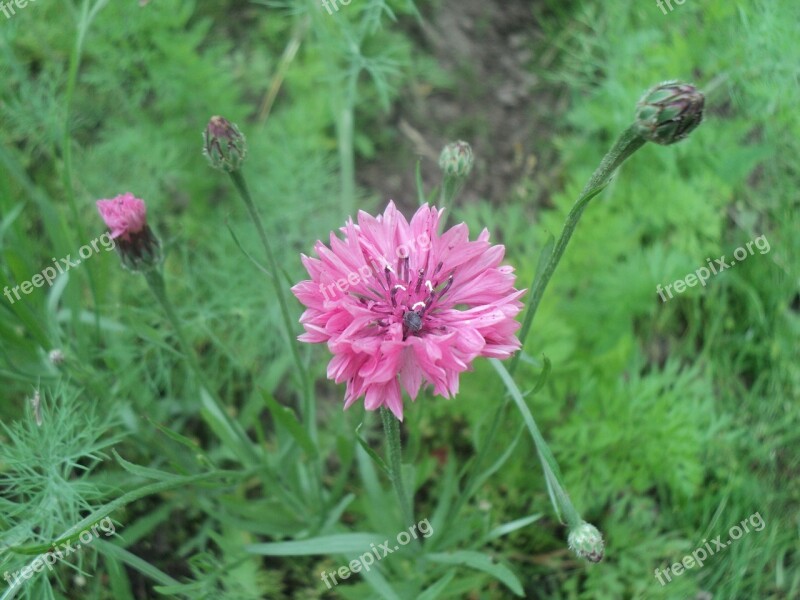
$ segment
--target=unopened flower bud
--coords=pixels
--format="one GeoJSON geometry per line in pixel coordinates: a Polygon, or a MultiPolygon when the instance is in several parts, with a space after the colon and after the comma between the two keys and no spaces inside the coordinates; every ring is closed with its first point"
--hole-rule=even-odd
{"type": "Polygon", "coordinates": [[[100,200],[96,202],[98,210],[106,225],[110,230],[110,235],[124,267],[134,272],[146,271],[159,265],[162,259],[160,241],[147,224],[145,203],[128,192],[109,200],[100,200]]]}
{"type": "Polygon", "coordinates": [[[687,137],[702,122],[704,106],[704,95],[692,85],[676,81],[670,81],[658,85],[647,92],[638,104],[636,115],[636,127],[640,136],[649,141],[664,145],[675,143],[687,137]]]}
{"type": "Polygon", "coordinates": [[[203,152],[211,165],[215,168],[229,172],[238,171],[246,158],[247,148],[245,136],[241,133],[237,126],[221,116],[212,116],[203,134],[204,142],[203,152]]]}
{"type": "Polygon", "coordinates": [[[439,164],[446,177],[466,178],[470,173],[474,164],[474,157],[471,145],[463,141],[458,141],[445,146],[440,156],[439,164]]]}
{"type": "Polygon", "coordinates": [[[574,551],[578,557],[588,560],[594,563],[600,562],[604,554],[604,544],[602,536],[597,528],[586,522],[582,522],[581,524],[570,531],[568,537],[569,548],[574,551]]]}

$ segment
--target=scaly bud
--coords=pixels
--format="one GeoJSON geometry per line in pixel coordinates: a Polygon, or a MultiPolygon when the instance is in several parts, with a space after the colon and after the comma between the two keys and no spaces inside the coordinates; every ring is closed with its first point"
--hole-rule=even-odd
{"type": "Polygon", "coordinates": [[[204,142],[203,152],[213,167],[224,171],[231,172],[239,170],[246,157],[247,147],[245,136],[241,133],[237,126],[221,116],[213,116],[210,120],[206,129],[203,134],[204,142]]]}
{"type": "Polygon", "coordinates": [[[470,173],[474,164],[474,157],[471,145],[463,141],[458,141],[445,146],[440,156],[439,164],[446,177],[466,178],[470,173]]]}
{"type": "Polygon", "coordinates": [[[596,527],[584,521],[579,525],[570,531],[568,537],[568,542],[570,549],[574,551],[578,557],[586,559],[594,563],[600,562],[604,554],[604,545],[602,536],[596,527]]]}
{"type": "Polygon", "coordinates": [[[704,105],[704,95],[692,85],[676,81],[669,81],[658,85],[647,92],[637,105],[636,118],[636,127],[640,136],[649,141],[664,145],[668,145],[686,138],[702,122],[704,105]]]}

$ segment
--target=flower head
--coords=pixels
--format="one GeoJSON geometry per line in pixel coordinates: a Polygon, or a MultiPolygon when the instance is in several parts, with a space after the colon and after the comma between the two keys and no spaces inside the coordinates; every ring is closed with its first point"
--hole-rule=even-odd
{"type": "Polygon", "coordinates": [[[345,409],[363,395],[368,411],[385,405],[401,420],[403,415],[402,390],[415,400],[423,383],[432,386],[434,394],[449,398],[457,393],[460,373],[466,371],[477,356],[507,358],[521,345],[514,335],[520,324],[514,319],[523,306],[519,300],[524,292],[514,289],[513,267],[501,266],[505,247],[490,244],[487,229],[474,241],[469,241],[467,226],[462,223],[439,235],[438,226],[443,211],[423,205],[409,223],[391,202],[382,215],[375,217],[360,211],[356,224],[351,220],[342,228],[343,240],[331,234],[329,247],[319,241],[314,248],[319,258],[301,257],[311,279],[299,283],[291,289],[307,309],[300,319],[306,331],[299,340],[312,343],[326,343],[334,356],[328,366],[328,378],[346,383],[345,409]]]}
{"type": "Polygon", "coordinates": [[[669,145],[686,138],[702,122],[704,106],[704,95],[692,85],[675,81],[669,81],[658,85],[649,90],[638,104],[636,115],[636,127],[641,136],[649,141],[663,145],[669,145]]]}
{"type": "Polygon", "coordinates": [[[146,225],[146,207],[144,202],[130,193],[126,193],[109,200],[100,200],[96,201],[97,208],[106,225],[110,230],[112,239],[129,239],[132,234],[139,233],[146,225]]]}
{"type": "Polygon", "coordinates": [[[158,265],[161,260],[160,242],[147,224],[145,202],[130,193],[126,193],[109,200],[98,200],[96,204],[98,211],[109,229],[111,238],[116,242],[115,247],[121,259],[123,266],[134,272],[150,269],[158,265]]]}
{"type": "Polygon", "coordinates": [[[221,116],[212,116],[203,135],[204,141],[203,152],[212,167],[229,172],[236,171],[240,169],[247,154],[247,146],[245,137],[240,131],[237,126],[221,116]]]}
{"type": "Polygon", "coordinates": [[[463,178],[469,175],[472,170],[474,163],[474,156],[471,146],[467,142],[461,141],[448,144],[444,148],[439,159],[439,163],[440,167],[446,176],[453,177],[463,178]]]}
{"type": "Polygon", "coordinates": [[[569,547],[575,552],[578,557],[583,558],[591,562],[596,563],[601,561],[604,555],[604,544],[602,536],[596,527],[584,521],[569,532],[568,539],[569,547]]]}

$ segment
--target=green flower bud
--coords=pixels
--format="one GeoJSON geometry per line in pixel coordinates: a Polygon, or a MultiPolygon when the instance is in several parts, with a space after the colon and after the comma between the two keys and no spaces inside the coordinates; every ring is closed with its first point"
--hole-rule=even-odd
{"type": "Polygon", "coordinates": [[[675,143],[687,137],[702,122],[704,105],[704,95],[692,85],[675,81],[669,81],[656,86],[647,92],[637,105],[636,125],[639,135],[649,141],[664,145],[675,143]]]}
{"type": "Polygon", "coordinates": [[[474,164],[474,155],[471,147],[467,142],[461,141],[447,144],[440,155],[439,164],[446,177],[466,178],[470,173],[474,164]]]}
{"type": "Polygon", "coordinates": [[[604,543],[601,535],[597,528],[586,522],[582,522],[580,525],[570,531],[568,537],[569,548],[574,551],[578,557],[589,560],[591,562],[596,563],[601,561],[604,555],[604,543]]]}
{"type": "Polygon", "coordinates": [[[203,152],[212,167],[229,172],[238,171],[246,158],[247,150],[246,139],[235,124],[220,116],[212,116],[203,135],[204,141],[203,152]]]}

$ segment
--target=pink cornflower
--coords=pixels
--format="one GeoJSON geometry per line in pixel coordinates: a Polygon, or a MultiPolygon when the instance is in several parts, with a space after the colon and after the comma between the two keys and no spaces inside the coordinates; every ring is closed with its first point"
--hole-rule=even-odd
{"type": "Polygon", "coordinates": [[[110,230],[110,237],[116,241],[115,247],[124,267],[135,272],[143,272],[157,267],[162,259],[160,242],[147,223],[145,202],[130,193],[126,193],[109,200],[105,199],[96,201],[96,205],[99,213],[106,225],[110,230]]]}
{"type": "Polygon", "coordinates": [[[130,193],[126,193],[109,200],[97,200],[96,205],[98,210],[105,223],[110,230],[112,239],[129,239],[130,235],[138,233],[146,226],[146,207],[144,202],[130,193]]]}
{"type": "Polygon", "coordinates": [[[346,382],[345,409],[363,395],[367,411],[387,406],[399,420],[403,418],[402,388],[415,401],[423,382],[432,386],[434,394],[449,398],[458,392],[459,374],[469,369],[476,356],[507,358],[521,346],[514,333],[520,325],[515,319],[523,304],[518,300],[525,292],[514,289],[513,267],[500,265],[504,257],[504,246],[489,244],[489,233],[485,228],[476,241],[469,241],[468,228],[463,222],[442,234],[437,233],[442,211],[425,205],[420,207],[409,223],[391,201],[383,214],[376,217],[360,211],[357,224],[351,220],[342,228],[343,240],[330,233],[330,249],[319,240],[314,248],[319,258],[301,257],[311,279],[299,283],[291,289],[307,309],[300,319],[306,331],[299,339],[311,343],[326,343],[333,355],[326,374],[338,383],[346,382]]]}

